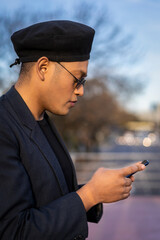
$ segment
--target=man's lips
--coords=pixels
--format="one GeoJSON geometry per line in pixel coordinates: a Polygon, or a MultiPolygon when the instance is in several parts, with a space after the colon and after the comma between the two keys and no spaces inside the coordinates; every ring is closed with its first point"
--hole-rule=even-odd
{"type": "Polygon", "coordinates": [[[70,103],[72,107],[74,107],[77,101],[69,101],[69,103],[70,103]]]}

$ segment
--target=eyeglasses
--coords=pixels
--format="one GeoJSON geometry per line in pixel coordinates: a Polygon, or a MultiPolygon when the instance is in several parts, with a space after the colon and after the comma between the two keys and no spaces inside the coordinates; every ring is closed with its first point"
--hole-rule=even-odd
{"type": "Polygon", "coordinates": [[[75,86],[76,89],[79,89],[81,85],[83,85],[83,87],[86,81],[84,77],[83,77],[80,79],[76,78],[68,69],[59,62],[56,62],[62,67],[63,67],[66,71],[72,75],[72,77],[74,77],[76,85],[75,86]]]}

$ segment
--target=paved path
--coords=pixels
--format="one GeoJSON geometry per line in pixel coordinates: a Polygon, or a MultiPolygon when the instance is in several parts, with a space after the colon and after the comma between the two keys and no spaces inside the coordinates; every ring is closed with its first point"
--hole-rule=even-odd
{"type": "Polygon", "coordinates": [[[100,224],[95,224],[89,223],[89,236],[88,240],[160,240],[160,196],[152,196],[146,197],[134,196],[136,197],[131,197],[126,200],[115,203],[109,204],[104,204],[104,212],[103,217],[99,223],[100,224]]]}

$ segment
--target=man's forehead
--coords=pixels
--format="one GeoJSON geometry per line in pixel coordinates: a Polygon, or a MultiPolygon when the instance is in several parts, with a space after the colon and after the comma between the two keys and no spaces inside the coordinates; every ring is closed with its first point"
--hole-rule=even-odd
{"type": "Polygon", "coordinates": [[[72,72],[83,75],[84,76],[88,75],[87,74],[88,65],[88,61],[83,61],[81,62],[74,62],[64,63],[63,62],[64,66],[71,68],[69,69],[73,71],[72,72]]]}

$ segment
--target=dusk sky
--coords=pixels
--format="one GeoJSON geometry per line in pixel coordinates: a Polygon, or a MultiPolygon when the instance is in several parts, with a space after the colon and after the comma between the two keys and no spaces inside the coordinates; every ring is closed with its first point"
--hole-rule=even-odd
{"type": "MultiPolygon", "coordinates": [[[[136,64],[138,65],[129,68],[124,66],[122,70],[127,72],[131,75],[138,71],[142,75],[145,80],[146,77],[146,87],[142,93],[134,98],[132,102],[130,103],[129,108],[134,111],[147,111],[153,103],[160,104],[160,38],[160,0],[99,0],[100,4],[105,6],[107,5],[109,13],[113,22],[120,25],[121,28],[127,33],[133,35],[136,43],[139,48],[145,53],[141,60],[136,64]]],[[[25,3],[19,0],[1,0],[1,6],[0,11],[11,11],[25,4],[28,10],[29,8],[33,11],[38,11],[38,9],[42,9],[46,10],[51,6],[63,4],[67,6],[71,7],[73,0],[64,1],[44,0],[34,1],[29,0],[25,3]]]]}

